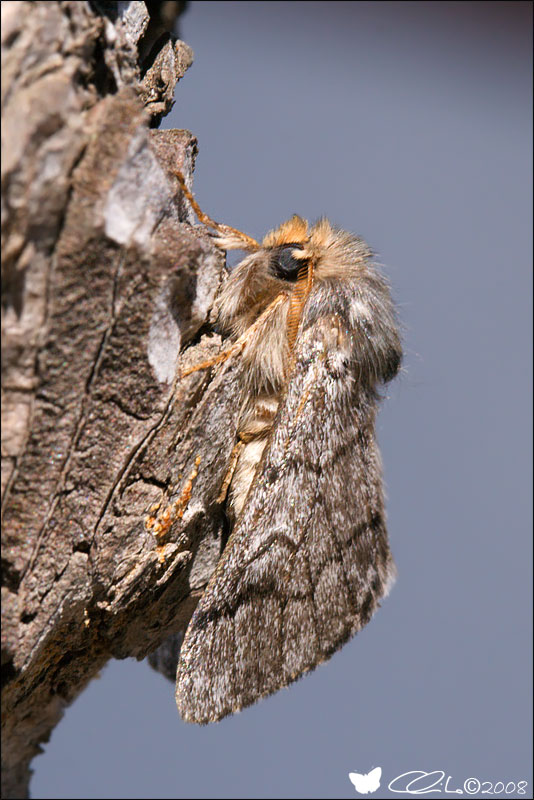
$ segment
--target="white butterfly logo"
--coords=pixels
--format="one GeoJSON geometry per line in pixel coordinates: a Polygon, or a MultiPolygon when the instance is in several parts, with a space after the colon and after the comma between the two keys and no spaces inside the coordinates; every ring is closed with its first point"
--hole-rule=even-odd
{"type": "Polygon", "coordinates": [[[382,771],[381,767],[377,767],[366,774],[361,774],[353,772],[349,773],[349,777],[357,792],[361,794],[373,793],[379,788],[382,771]]]}

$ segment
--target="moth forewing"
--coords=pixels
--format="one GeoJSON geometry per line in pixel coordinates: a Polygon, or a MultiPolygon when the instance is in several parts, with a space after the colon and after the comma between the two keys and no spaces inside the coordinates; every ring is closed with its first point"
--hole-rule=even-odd
{"type": "MultiPolygon", "coordinates": [[[[177,704],[185,720],[201,723],[217,721],[290,683],[325,660],[368,622],[395,576],[386,530],[380,459],[374,429],[379,384],[391,379],[399,369],[401,350],[389,288],[370,261],[371,253],[362,240],[321,220],[313,226],[295,216],[247,249],[252,252],[230,275],[219,299],[219,326],[226,331],[242,365],[239,413],[234,447],[219,498],[224,504],[232,529],[226,547],[191,620],[182,645],[177,672],[177,704]]],[[[225,246],[235,246],[239,233],[232,229],[225,246]]],[[[222,406],[236,398],[219,397],[222,406]]]]}

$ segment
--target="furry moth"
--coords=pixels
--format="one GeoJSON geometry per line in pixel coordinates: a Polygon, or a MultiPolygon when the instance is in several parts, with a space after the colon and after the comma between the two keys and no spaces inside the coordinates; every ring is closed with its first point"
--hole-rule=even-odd
{"type": "MultiPolygon", "coordinates": [[[[321,219],[312,226],[296,215],[266,235],[261,243],[230,227],[216,223],[201,211],[178,172],[179,184],[201,222],[213,229],[218,247],[248,251],[246,258],[230,273],[218,299],[218,325],[231,342],[221,356],[194,369],[213,366],[222,374],[232,360],[237,367],[232,396],[223,399],[237,409],[234,444],[216,500],[223,505],[232,530],[217,566],[187,628],[178,660],[176,697],[183,719],[199,723],[215,722],[282,688],[327,659],[368,622],[396,575],[386,531],[381,464],[375,434],[378,388],[398,374],[402,352],[389,286],[372,263],[372,253],[363,240],[321,219]]],[[[209,412],[201,422],[210,428],[209,412]]]]}

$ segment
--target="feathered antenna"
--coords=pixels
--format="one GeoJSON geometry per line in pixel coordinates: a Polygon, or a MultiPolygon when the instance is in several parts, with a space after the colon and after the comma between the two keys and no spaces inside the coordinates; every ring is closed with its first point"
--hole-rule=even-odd
{"type": "Polygon", "coordinates": [[[303,265],[299,271],[296,283],[291,297],[288,315],[287,332],[288,345],[290,356],[290,368],[292,367],[294,358],[294,346],[304,307],[313,286],[313,261],[310,260],[308,263],[303,265]]]}
{"type": "Polygon", "coordinates": [[[215,230],[219,235],[215,241],[216,245],[226,250],[231,249],[241,249],[249,251],[255,251],[260,249],[260,244],[250,236],[228,225],[215,222],[206,214],[200,208],[192,193],[188,188],[182,174],[179,170],[175,169],[173,171],[180,185],[182,191],[192,207],[197,217],[201,223],[215,230]]]}

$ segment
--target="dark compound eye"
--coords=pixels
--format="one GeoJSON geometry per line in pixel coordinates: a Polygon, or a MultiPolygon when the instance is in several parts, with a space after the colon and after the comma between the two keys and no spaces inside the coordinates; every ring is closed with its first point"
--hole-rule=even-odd
{"type": "Polygon", "coordinates": [[[301,245],[294,243],[291,243],[278,247],[273,250],[271,263],[274,274],[281,279],[289,281],[296,281],[300,270],[306,265],[306,261],[302,259],[296,259],[291,253],[296,249],[300,249],[301,245]]]}

